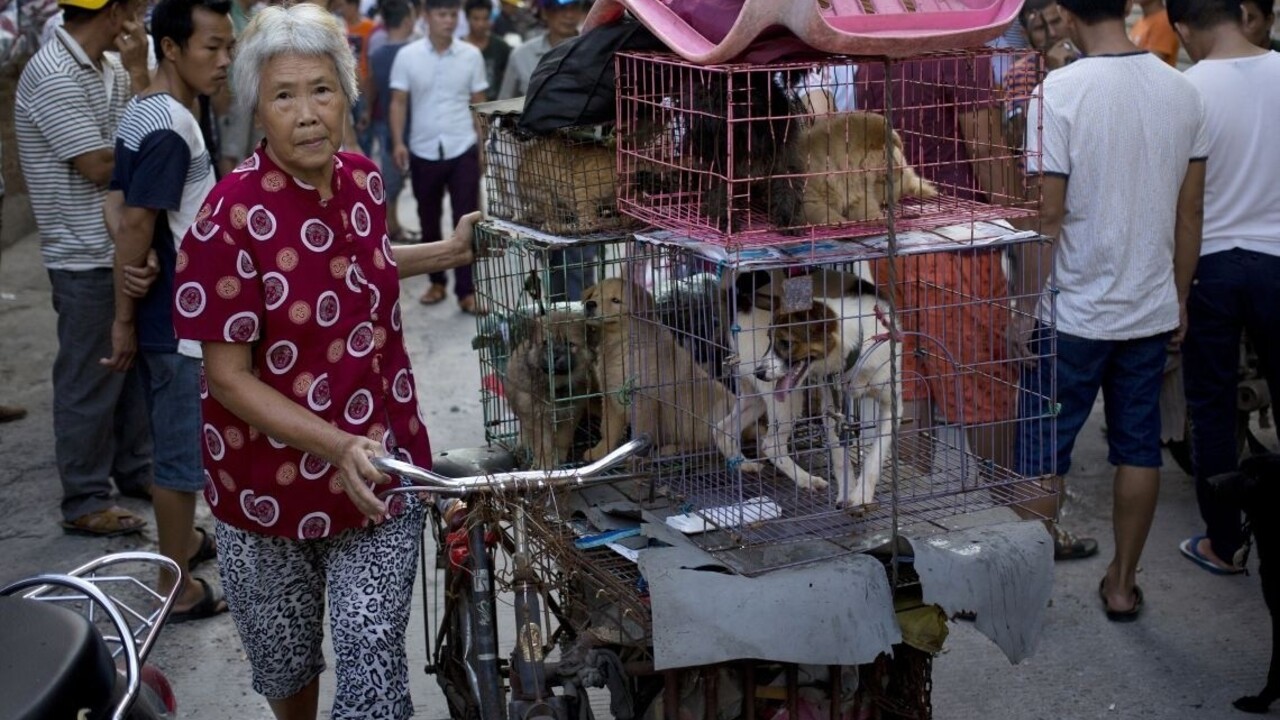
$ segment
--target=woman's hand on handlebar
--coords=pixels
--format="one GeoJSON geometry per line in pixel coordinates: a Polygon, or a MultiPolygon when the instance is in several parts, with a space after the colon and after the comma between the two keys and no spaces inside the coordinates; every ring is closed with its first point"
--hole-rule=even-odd
{"type": "Polygon", "coordinates": [[[343,446],[337,451],[335,463],[343,489],[362,514],[376,524],[388,519],[386,506],[375,494],[370,485],[387,482],[389,478],[378,471],[370,462],[370,458],[383,454],[383,447],[377,442],[365,437],[351,435],[343,446]]]}

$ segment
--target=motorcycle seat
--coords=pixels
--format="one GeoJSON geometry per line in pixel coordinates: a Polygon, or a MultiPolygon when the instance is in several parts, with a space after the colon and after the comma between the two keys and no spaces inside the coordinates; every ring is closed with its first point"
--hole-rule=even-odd
{"type": "Polygon", "coordinates": [[[52,603],[0,596],[0,699],[0,720],[36,720],[87,717],[93,718],[106,717],[111,706],[117,674],[114,661],[102,636],[85,617],[70,608],[52,603]]]}

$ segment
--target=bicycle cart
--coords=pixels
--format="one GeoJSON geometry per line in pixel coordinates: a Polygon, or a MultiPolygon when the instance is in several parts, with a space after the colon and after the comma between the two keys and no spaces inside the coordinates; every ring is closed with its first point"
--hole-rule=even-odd
{"type": "Polygon", "coordinates": [[[1021,382],[1021,367],[1052,357],[1052,292],[1022,290],[1014,280],[1042,260],[1045,238],[1004,221],[1035,216],[1035,203],[989,182],[1015,159],[993,141],[978,160],[924,161],[902,150],[922,141],[942,142],[936,121],[900,126],[896,111],[952,118],[968,104],[910,104],[942,76],[972,100],[997,51],[964,51],[907,60],[829,57],[776,64],[697,67],[666,53],[619,53],[617,123],[531,138],[518,133],[519,102],[477,107],[489,144],[490,221],[477,227],[477,335],[487,447],[437,456],[434,475],[403,466],[398,473],[455,500],[437,502],[432,531],[444,609],[432,627],[431,664],[456,718],[577,718],[604,712],[616,718],[930,718],[931,659],[944,645],[949,621],[971,622],[1016,662],[1032,653],[1051,588],[1053,541],[1033,510],[1054,494],[1047,477],[1023,473],[1003,448],[1018,434],[1040,444],[1054,435],[1054,390],[1021,382]],[[833,99],[855,91],[880,96],[884,115],[817,110],[816,85],[833,99]],[[794,201],[812,202],[819,181],[835,195],[866,193],[837,216],[794,215],[794,201]],[[825,175],[783,139],[797,134],[812,146],[817,127],[825,128],[825,175]],[[507,646],[497,641],[507,605],[517,618],[507,646]],[[880,132],[875,151],[834,145],[880,132]],[[864,84],[833,87],[844,68],[854,65],[864,84]]]}

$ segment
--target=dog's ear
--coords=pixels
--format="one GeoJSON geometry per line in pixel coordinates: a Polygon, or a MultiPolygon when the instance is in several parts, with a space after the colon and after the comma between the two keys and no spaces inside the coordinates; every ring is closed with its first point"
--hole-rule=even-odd
{"type": "Polygon", "coordinates": [[[530,341],[534,344],[543,344],[545,335],[544,328],[544,324],[546,316],[542,316],[532,319],[529,334],[530,341]]]}

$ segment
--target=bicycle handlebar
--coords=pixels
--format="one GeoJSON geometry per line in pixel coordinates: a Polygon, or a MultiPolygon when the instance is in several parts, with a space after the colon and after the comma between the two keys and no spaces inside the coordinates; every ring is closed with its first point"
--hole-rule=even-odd
{"type": "Polygon", "coordinates": [[[374,467],[384,474],[397,475],[409,481],[411,485],[392,488],[379,492],[380,496],[427,491],[441,495],[459,497],[486,492],[521,491],[569,486],[582,487],[608,479],[595,477],[648,448],[650,444],[649,438],[641,436],[628,441],[599,460],[582,467],[546,471],[542,470],[516,471],[455,478],[447,477],[392,457],[379,457],[370,459],[374,467]]]}

